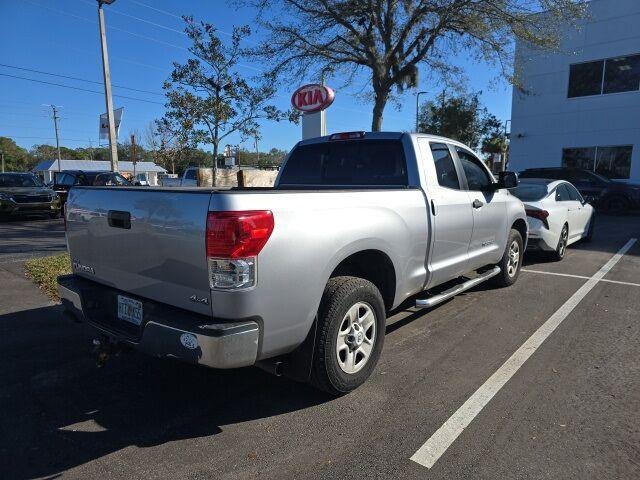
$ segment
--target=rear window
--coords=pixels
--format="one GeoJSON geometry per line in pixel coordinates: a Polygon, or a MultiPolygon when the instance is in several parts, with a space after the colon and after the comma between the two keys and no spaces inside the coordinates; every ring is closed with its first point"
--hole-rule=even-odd
{"type": "Polygon", "coordinates": [[[354,140],[346,141],[326,142],[299,146],[293,150],[281,174],[280,186],[298,185],[303,186],[407,186],[406,160],[401,142],[397,140],[354,140]]]}
{"type": "Polygon", "coordinates": [[[545,178],[554,179],[559,179],[563,176],[560,170],[548,169],[543,170],[537,169],[527,169],[519,174],[519,178],[538,178],[547,179],[545,178]]]}
{"type": "Polygon", "coordinates": [[[524,202],[529,201],[538,201],[542,199],[547,196],[547,188],[546,184],[534,184],[521,183],[515,188],[508,191],[524,202]]]}

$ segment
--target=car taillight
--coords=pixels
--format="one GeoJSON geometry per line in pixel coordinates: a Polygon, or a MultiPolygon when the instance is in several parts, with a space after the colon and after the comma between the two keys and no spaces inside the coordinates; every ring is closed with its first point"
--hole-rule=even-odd
{"type": "Polygon", "coordinates": [[[525,211],[527,216],[541,220],[546,228],[548,229],[549,227],[547,220],[548,216],[549,216],[549,212],[545,210],[526,209],[525,211]]]}
{"type": "Polygon", "coordinates": [[[207,218],[206,241],[206,252],[208,261],[210,285],[211,289],[235,289],[250,288],[256,284],[256,272],[257,256],[265,245],[274,229],[274,219],[271,211],[236,211],[234,212],[209,212],[207,218]]]}

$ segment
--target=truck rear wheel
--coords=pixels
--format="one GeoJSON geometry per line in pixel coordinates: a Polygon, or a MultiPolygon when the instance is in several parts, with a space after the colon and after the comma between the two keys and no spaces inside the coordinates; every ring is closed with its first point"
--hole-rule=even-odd
{"type": "Polygon", "coordinates": [[[517,229],[511,229],[503,256],[498,265],[501,269],[500,273],[494,277],[493,282],[496,286],[505,287],[513,285],[516,281],[519,275],[522,263],[524,251],[523,250],[523,238],[517,229]]]}
{"type": "Polygon", "coordinates": [[[362,278],[346,276],[330,278],[325,289],[318,314],[318,334],[316,340],[312,370],[311,381],[316,387],[334,395],[340,395],[350,392],[365,382],[374,369],[381,354],[384,340],[386,319],[384,302],[379,291],[374,284],[362,278]]]}

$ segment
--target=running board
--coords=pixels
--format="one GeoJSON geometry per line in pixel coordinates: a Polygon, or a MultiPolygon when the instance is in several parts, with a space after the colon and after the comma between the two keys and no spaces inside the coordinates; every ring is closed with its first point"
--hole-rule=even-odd
{"type": "Polygon", "coordinates": [[[497,266],[492,269],[480,275],[461,284],[455,286],[441,293],[426,299],[420,299],[416,300],[416,308],[429,308],[441,303],[463,292],[472,288],[497,275],[501,272],[501,268],[497,266]]]}

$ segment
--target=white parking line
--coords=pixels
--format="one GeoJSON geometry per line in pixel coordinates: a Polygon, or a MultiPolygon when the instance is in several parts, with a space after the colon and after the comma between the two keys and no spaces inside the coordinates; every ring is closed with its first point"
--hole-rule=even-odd
{"type": "Polygon", "coordinates": [[[583,299],[613,267],[636,242],[636,238],[631,238],[602,268],[591,277],[530,337],[514,353],[426,442],[412,455],[411,460],[430,469],[449,447],[507,382],[512,377],[583,299]]]}
{"type": "MultiPolygon", "coordinates": [[[[543,271],[527,269],[522,269],[523,272],[532,273],[551,275],[567,277],[583,279],[589,279],[592,277],[577,275],[569,274],[543,271]]],[[[602,278],[598,281],[602,282],[606,282],[610,283],[617,284],[640,287],[639,283],[611,280],[602,278]]]]}

